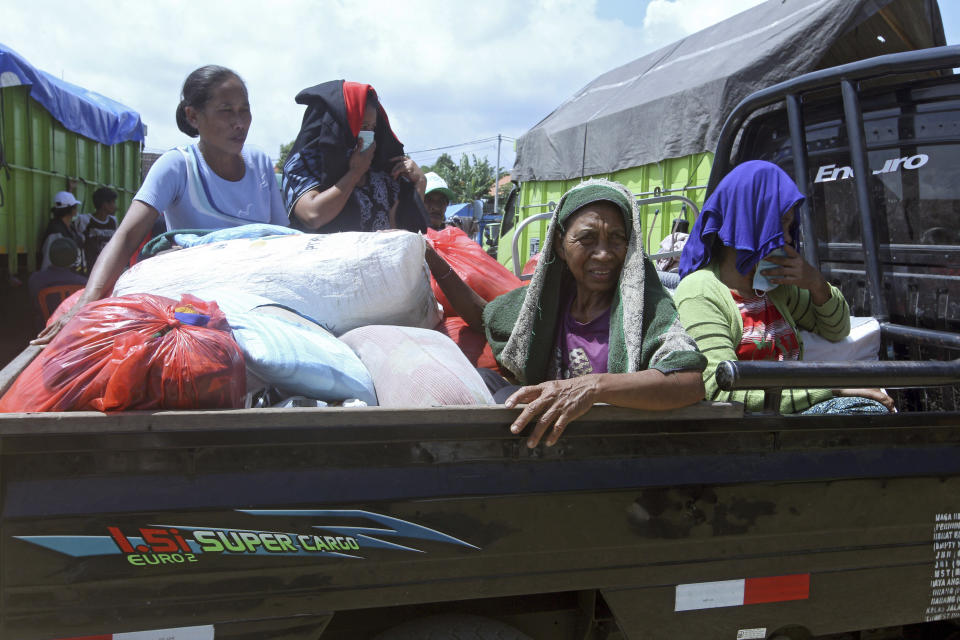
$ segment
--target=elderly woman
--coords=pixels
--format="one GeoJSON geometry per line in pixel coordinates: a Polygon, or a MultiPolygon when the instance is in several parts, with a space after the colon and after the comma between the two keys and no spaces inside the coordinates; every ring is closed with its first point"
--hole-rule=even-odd
{"type": "MultiPolygon", "coordinates": [[[[805,199],[788,175],[775,165],[764,161],[748,161],[736,167],[721,182],[707,200],[682,252],[680,266],[681,281],[674,296],[683,325],[709,360],[704,375],[708,400],[743,402],[752,412],[763,408],[763,391],[720,391],[714,376],[717,364],[726,360],[802,360],[803,346],[797,327],[813,332],[829,340],[838,342],[850,332],[849,308],[841,292],[827,282],[817,269],[805,261],[793,246],[798,227],[796,208],[805,199]]],[[[783,392],[781,413],[887,413],[894,403],[879,389],[797,389],[783,392]]]]}
{"type": "Polygon", "coordinates": [[[680,325],[674,305],[638,241],[640,222],[634,199],[622,185],[604,180],[587,180],[563,195],[549,225],[542,257],[529,287],[516,289],[487,303],[467,287],[439,255],[428,250],[427,263],[451,304],[473,328],[485,331],[498,363],[524,385],[507,398],[505,405],[528,404],[510,428],[516,434],[539,415],[527,444],[533,448],[549,430],[545,444],[554,445],[569,423],[598,402],[649,410],[666,410],[691,404],[703,398],[701,374],[706,360],[680,325]]]}
{"type": "Polygon", "coordinates": [[[422,200],[427,179],[416,163],[404,155],[403,146],[392,131],[386,113],[370,85],[338,80],[320,84],[302,91],[295,97],[298,103],[307,105],[301,129],[283,168],[282,187],[292,227],[307,231],[321,233],[344,231],[374,231],[397,228],[413,231],[426,231],[427,215],[422,200]]]}

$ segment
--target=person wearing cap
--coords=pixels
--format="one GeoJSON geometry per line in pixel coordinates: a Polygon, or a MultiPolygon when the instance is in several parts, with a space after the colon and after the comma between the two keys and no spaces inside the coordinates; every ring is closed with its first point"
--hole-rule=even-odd
{"type": "MultiPolygon", "coordinates": [[[[27,283],[29,295],[33,306],[38,326],[42,327],[46,319],[40,299],[44,291],[52,287],[59,287],[70,286],[81,289],[86,284],[87,278],[76,271],[72,267],[79,259],[80,251],[78,246],[71,238],[60,236],[51,240],[48,253],[50,261],[50,265],[31,274],[27,283]]],[[[51,301],[46,305],[50,311],[60,302],[62,295],[51,301]]]]}
{"type": "Polygon", "coordinates": [[[446,226],[445,214],[448,206],[454,198],[454,194],[444,179],[435,172],[429,172],[425,174],[426,182],[424,204],[428,214],[430,227],[436,230],[441,230],[446,226]]]}
{"type": "Polygon", "coordinates": [[[102,187],[93,192],[94,213],[88,214],[79,214],[75,219],[73,224],[76,231],[82,239],[83,259],[86,271],[90,271],[100,253],[115,233],[118,225],[115,215],[118,196],[117,192],[107,187],[102,187]]]}
{"type": "MultiPolygon", "coordinates": [[[[80,236],[75,231],[72,222],[77,213],[80,203],[70,191],[60,191],[55,194],[51,211],[51,219],[48,223],[40,243],[40,268],[45,269],[51,266],[50,250],[51,244],[56,238],[68,238],[79,246],[81,242],[80,236]]],[[[78,254],[73,268],[79,272],[82,268],[81,258],[78,254]]]]}
{"type": "Polygon", "coordinates": [[[504,382],[495,390],[488,375],[485,380],[498,401],[508,393],[505,406],[527,405],[510,427],[513,433],[520,433],[532,421],[535,425],[526,445],[534,448],[544,436],[547,446],[554,445],[569,423],[599,403],[649,410],[666,410],[693,404],[704,397],[703,371],[707,361],[681,326],[676,308],[641,246],[639,212],[632,194],[620,184],[604,180],[584,180],[561,198],[548,227],[543,253],[529,286],[518,288],[487,303],[470,289],[435,251],[428,249],[426,258],[432,274],[457,313],[474,329],[485,332],[499,366],[523,386],[517,390],[504,382]]]}

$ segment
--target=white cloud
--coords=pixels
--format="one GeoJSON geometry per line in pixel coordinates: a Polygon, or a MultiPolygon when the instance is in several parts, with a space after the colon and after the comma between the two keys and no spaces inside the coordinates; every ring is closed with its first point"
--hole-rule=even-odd
{"type": "Polygon", "coordinates": [[[645,37],[659,45],[664,45],[699,31],[759,4],[764,0],[651,0],[646,12],[643,23],[645,37]]]}
{"type": "MultiPolygon", "coordinates": [[[[126,104],[140,112],[149,129],[147,147],[167,148],[189,140],[177,130],[173,116],[184,76],[200,65],[214,63],[234,68],[248,83],[254,119],[248,140],[272,154],[296,136],[304,109],[292,99],[301,88],[339,77],[371,84],[378,90],[397,134],[412,151],[497,135],[519,136],[594,77],[667,43],[755,4],[757,0],[651,0],[642,27],[596,17],[595,4],[581,0],[490,0],[486,3],[407,1],[290,0],[267,3],[251,0],[190,2],[185,0],[117,4],[112,1],[34,0],[6,5],[0,29],[0,42],[16,50],[36,66],[126,104]]],[[[494,160],[494,143],[471,149],[494,160]]],[[[511,146],[505,145],[504,166],[512,164],[511,146]]]]}

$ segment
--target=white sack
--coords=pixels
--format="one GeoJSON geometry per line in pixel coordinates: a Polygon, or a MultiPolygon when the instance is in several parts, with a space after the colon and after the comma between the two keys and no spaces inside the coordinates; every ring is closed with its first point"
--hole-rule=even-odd
{"type": "Polygon", "coordinates": [[[425,240],[418,234],[397,231],[389,233],[350,232],[322,235],[303,235],[235,240],[190,248],[159,255],[139,263],[122,275],[115,286],[113,294],[151,293],[179,299],[180,294],[215,288],[227,288],[262,296],[293,309],[316,320],[336,335],[368,324],[388,324],[431,328],[439,322],[441,315],[430,286],[429,273],[424,260],[425,240]]]}
{"type": "Polygon", "coordinates": [[[831,342],[811,332],[800,330],[804,349],[803,360],[808,361],[874,361],[879,359],[881,329],[878,321],[871,317],[851,317],[851,325],[850,334],[838,342],[831,342]]]}
{"type": "Polygon", "coordinates": [[[496,404],[479,374],[451,339],[437,331],[394,326],[368,326],[353,330],[341,336],[341,340],[350,346],[366,367],[373,379],[379,406],[392,408],[496,404]]]}

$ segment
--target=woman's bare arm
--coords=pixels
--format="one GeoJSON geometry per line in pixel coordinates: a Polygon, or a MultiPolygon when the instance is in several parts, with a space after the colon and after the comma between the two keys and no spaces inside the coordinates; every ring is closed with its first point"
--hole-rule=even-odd
{"type": "Polygon", "coordinates": [[[480,333],[484,333],[482,314],[487,302],[468,286],[450,266],[435,250],[428,246],[426,253],[426,262],[432,274],[455,312],[467,322],[470,327],[480,333]]]}
{"type": "Polygon", "coordinates": [[[654,368],[639,372],[615,374],[592,374],[564,380],[549,381],[538,385],[522,387],[507,399],[505,406],[509,408],[522,403],[528,404],[511,426],[511,431],[517,435],[539,414],[526,446],[533,448],[546,435],[545,445],[550,446],[556,443],[569,423],[584,414],[597,402],[630,408],[652,410],[669,410],[692,404],[704,398],[704,386],[700,371],[682,371],[665,374],[654,368]]]}
{"type": "Polygon", "coordinates": [[[354,189],[368,171],[373,159],[376,143],[371,144],[365,151],[359,151],[360,141],[350,158],[348,171],[332,186],[322,191],[318,189],[309,191],[301,196],[294,205],[292,213],[302,223],[310,229],[318,230],[335,219],[343,209],[354,189]]]}

